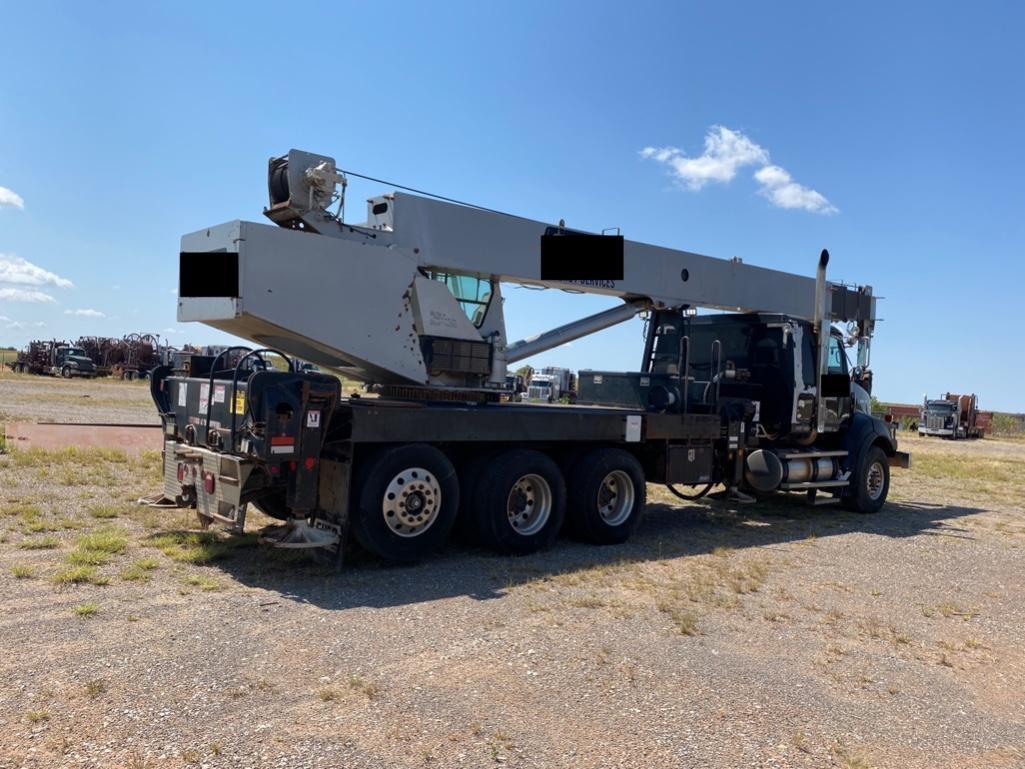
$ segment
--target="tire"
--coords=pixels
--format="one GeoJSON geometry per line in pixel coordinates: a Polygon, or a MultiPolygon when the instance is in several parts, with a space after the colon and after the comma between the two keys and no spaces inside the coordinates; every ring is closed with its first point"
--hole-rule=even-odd
{"type": "Polygon", "coordinates": [[[882,508],[888,494],[890,474],[887,456],[879,446],[871,446],[860,459],[852,476],[853,492],[850,496],[844,497],[844,506],[856,512],[868,514],[877,512],[882,508]]]}
{"type": "Polygon", "coordinates": [[[474,505],[475,494],[477,483],[495,456],[495,451],[486,451],[460,464],[458,472],[460,487],[460,507],[455,525],[452,532],[459,540],[468,544],[478,545],[482,544],[478,534],[474,505]]]}
{"type": "Polygon", "coordinates": [[[72,375],[71,374],[71,370],[69,366],[64,366],[61,370],[61,376],[64,378],[70,379],[72,375]]]}
{"type": "Polygon", "coordinates": [[[402,562],[414,562],[439,549],[444,543],[455,521],[459,508],[459,481],[452,463],[439,449],[426,444],[407,444],[382,450],[368,457],[357,467],[353,498],[354,505],[351,523],[354,536],[365,549],[386,560],[402,562]]]}
{"type": "Polygon", "coordinates": [[[263,497],[258,501],[249,504],[269,517],[279,520],[287,520],[290,516],[290,511],[286,504],[286,493],[284,489],[263,497]]]}
{"type": "Polygon", "coordinates": [[[564,478],[557,464],[548,456],[538,451],[519,449],[503,452],[493,457],[477,479],[473,492],[472,511],[477,541],[499,553],[524,555],[549,547],[554,543],[565,519],[566,489],[564,478]]]}
{"type": "Polygon", "coordinates": [[[574,536],[599,544],[619,544],[625,542],[637,528],[646,503],[646,485],[642,467],[633,455],[621,449],[605,448],[590,451],[574,462],[568,477],[567,527],[574,536]]]}

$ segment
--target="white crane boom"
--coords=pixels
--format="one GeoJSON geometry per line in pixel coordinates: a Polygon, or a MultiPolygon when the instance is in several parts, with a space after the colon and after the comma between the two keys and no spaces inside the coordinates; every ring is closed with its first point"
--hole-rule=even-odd
{"type": "Polygon", "coordinates": [[[285,157],[270,160],[270,207],[264,212],[278,227],[234,221],[182,237],[178,319],[195,320],[365,380],[384,383],[477,388],[504,384],[505,364],[626,319],[647,308],[705,307],[731,311],[774,312],[819,321],[853,321],[858,326],[859,360],[865,365],[875,317],[875,299],[869,286],[853,288],[824,282],[824,261],[818,279],[809,277],[603,235],[593,235],[473,206],[399,192],[369,199],[367,223],[347,225],[328,210],[346,180],[331,158],[293,150],[285,157]],[[620,297],[629,305],[588,318],[521,345],[508,345],[499,284],[508,282],[620,297]]]}

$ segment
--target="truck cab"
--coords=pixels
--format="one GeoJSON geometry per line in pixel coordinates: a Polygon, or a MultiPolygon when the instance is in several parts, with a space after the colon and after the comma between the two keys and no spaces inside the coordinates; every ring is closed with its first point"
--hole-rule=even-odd
{"type": "Polygon", "coordinates": [[[51,364],[51,373],[66,378],[78,376],[89,377],[96,377],[96,366],[82,347],[58,346],[53,349],[51,364]]]}

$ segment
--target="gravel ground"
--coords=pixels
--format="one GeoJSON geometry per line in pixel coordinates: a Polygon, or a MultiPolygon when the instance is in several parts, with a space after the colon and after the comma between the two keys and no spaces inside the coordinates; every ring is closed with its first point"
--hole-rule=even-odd
{"type": "Polygon", "coordinates": [[[67,422],[95,422],[125,424],[159,424],[159,418],[149,394],[148,382],[139,381],[127,382],[110,379],[67,379],[12,373],[6,369],[0,369],[0,421],[67,422]]]}
{"type": "MultiPolygon", "coordinates": [[[[130,502],[158,487],[158,460],[87,451],[0,457],[0,584],[5,596],[0,637],[0,768],[75,766],[124,767],[682,767],[726,769],[737,767],[1025,767],[1025,570],[1024,443],[910,441],[914,468],[895,472],[890,504],[873,517],[783,503],[731,511],[708,504],[678,505],[657,488],[636,539],[626,546],[599,548],[563,541],[546,553],[514,560],[455,545],[424,564],[398,569],[355,554],[340,576],[255,543],[253,537],[195,539],[188,514],[144,509],[130,502]],[[82,537],[114,534],[124,548],[98,559],[82,537]],[[56,581],[89,558],[98,562],[79,585],[56,581]]],[[[0,409],[16,417],[42,418],[45,408],[26,392],[84,385],[43,380],[26,384],[0,381],[0,409]]],[[[133,400],[123,413],[141,412],[134,385],[116,385],[133,400]]],[[[108,391],[109,384],[90,383],[90,393],[108,391]]]]}

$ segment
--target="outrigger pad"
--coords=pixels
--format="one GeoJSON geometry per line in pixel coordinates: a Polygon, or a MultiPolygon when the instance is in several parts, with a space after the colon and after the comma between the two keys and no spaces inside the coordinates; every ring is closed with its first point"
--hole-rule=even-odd
{"type": "Polygon", "coordinates": [[[328,548],[341,546],[341,537],[339,533],[326,528],[311,526],[305,519],[297,518],[289,518],[284,524],[269,526],[262,530],[259,539],[260,543],[282,548],[293,549],[328,548]]]}

